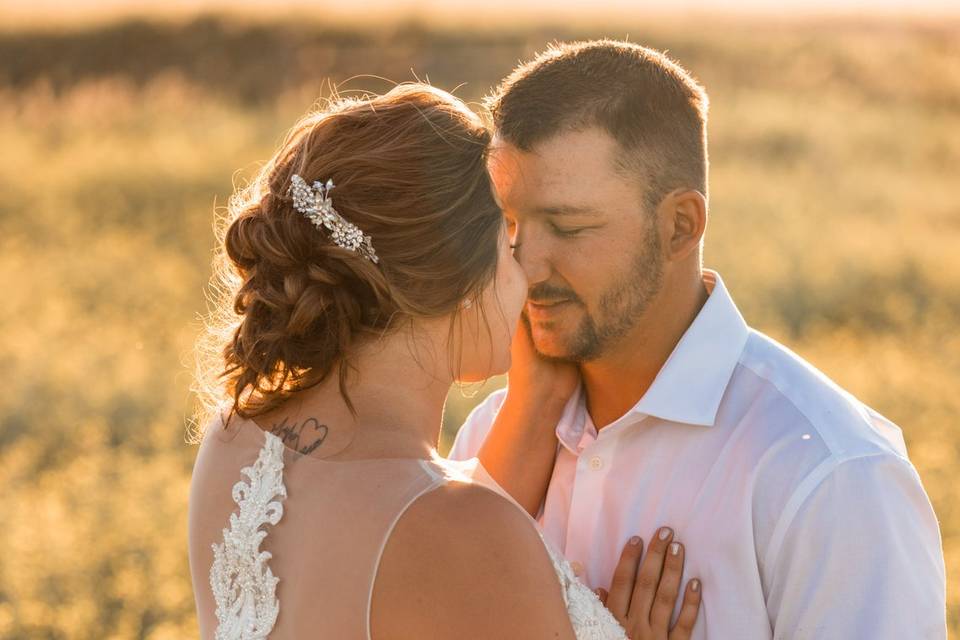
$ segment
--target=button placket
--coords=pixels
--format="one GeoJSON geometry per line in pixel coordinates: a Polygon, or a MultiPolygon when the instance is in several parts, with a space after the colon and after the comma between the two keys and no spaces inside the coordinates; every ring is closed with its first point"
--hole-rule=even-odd
{"type": "Polygon", "coordinates": [[[596,528],[600,523],[601,516],[599,509],[603,502],[600,498],[603,492],[604,479],[609,470],[605,460],[609,457],[608,445],[593,440],[583,447],[576,466],[567,523],[566,553],[568,558],[572,558],[571,565],[575,574],[584,582],[587,578],[586,563],[593,562],[596,552],[592,543],[596,535],[596,528]],[[600,464],[591,464],[591,460],[599,460],[600,464]]]}

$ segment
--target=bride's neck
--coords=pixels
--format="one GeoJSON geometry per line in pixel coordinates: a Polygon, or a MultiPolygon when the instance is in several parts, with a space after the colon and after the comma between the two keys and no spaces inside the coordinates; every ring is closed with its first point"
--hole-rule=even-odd
{"type": "MultiPolygon", "coordinates": [[[[277,425],[302,425],[309,420],[330,430],[324,441],[330,456],[348,458],[429,457],[439,439],[444,401],[453,379],[446,369],[447,355],[445,343],[438,340],[438,331],[420,330],[415,334],[408,331],[396,332],[362,345],[354,358],[355,369],[347,374],[347,391],[356,413],[352,414],[341,394],[336,371],[320,384],[302,392],[279,408],[257,419],[262,428],[277,431],[277,425]]],[[[327,456],[318,448],[314,455],[327,456]]]]}

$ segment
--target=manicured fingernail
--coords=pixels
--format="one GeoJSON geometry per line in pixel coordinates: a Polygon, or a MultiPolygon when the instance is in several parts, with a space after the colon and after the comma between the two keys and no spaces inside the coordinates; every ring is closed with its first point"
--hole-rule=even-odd
{"type": "Polygon", "coordinates": [[[679,554],[680,548],[680,544],[675,542],[670,545],[670,551],[671,555],[675,556],[679,554]]]}
{"type": "Polygon", "coordinates": [[[663,527],[659,532],[659,539],[661,540],[665,540],[669,538],[672,532],[671,532],[670,528],[666,527],[663,527]]]}
{"type": "Polygon", "coordinates": [[[636,546],[640,544],[641,538],[638,536],[634,536],[629,539],[629,544],[633,546],[636,546]]]}
{"type": "Polygon", "coordinates": [[[701,585],[700,581],[697,579],[695,579],[691,581],[691,590],[694,592],[699,592],[701,585]]]}

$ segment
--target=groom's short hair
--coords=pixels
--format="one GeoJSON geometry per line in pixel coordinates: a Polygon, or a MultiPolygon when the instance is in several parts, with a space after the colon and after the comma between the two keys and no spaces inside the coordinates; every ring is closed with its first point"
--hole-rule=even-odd
{"type": "Polygon", "coordinates": [[[707,196],[708,161],[706,131],[708,99],[705,91],[687,71],[658,51],[632,43],[609,40],[554,44],[531,60],[515,69],[486,100],[496,132],[503,140],[525,151],[556,134],[592,126],[603,128],[617,141],[622,151],[617,160],[617,168],[644,181],[646,208],[652,212],[665,195],[677,188],[694,188],[707,196]]]}

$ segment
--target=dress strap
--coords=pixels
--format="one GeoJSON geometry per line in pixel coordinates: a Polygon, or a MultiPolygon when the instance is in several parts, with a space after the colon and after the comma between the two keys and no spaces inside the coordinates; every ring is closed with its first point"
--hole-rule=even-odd
{"type": "Polygon", "coordinates": [[[273,573],[268,563],[273,554],[260,550],[260,545],[268,533],[260,527],[278,524],[283,514],[282,500],[288,495],[283,480],[283,443],[275,434],[264,432],[266,437],[257,459],[253,465],[243,468],[240,473],[249,480],[240,480],[233,486],[232,496],[240,511],[230,515],[229,526],[223,529],[223,542],[212,544],[214,558],[210,573],[210,583],[216,604],[217,627],[215,636],[217,640],[265,640],[275,625],[279,611],[279,602],[276,596],[276,587],[279,580],[273,573]]]}
{"type": "Polygon", "coordinates": [[[430,482],[410,495],[395,515],[385,530],[373,567],[367,598],[367,605],[365,618],[366,634],[367,640],[372,640],[370,619],[371,613],[373,593],[377,575],[379,571],[379,566],[387,543],[398,522],[401,518],[417,499],[446,484],[450,479],[439,473],[425,461],[420,461],[421,466],[430,478],[430,482]]]}

